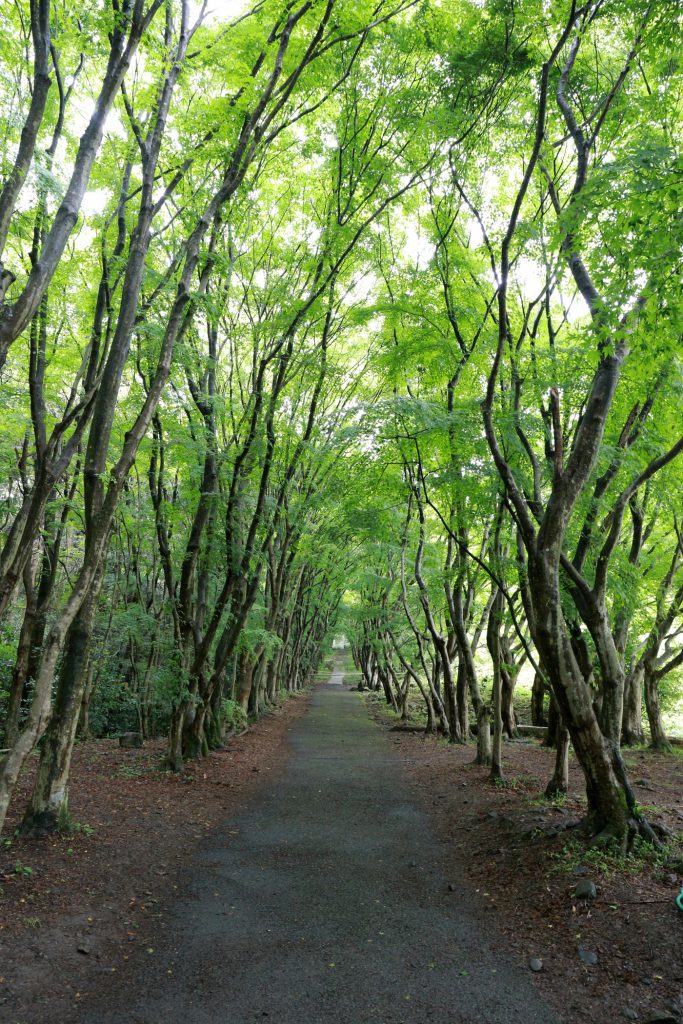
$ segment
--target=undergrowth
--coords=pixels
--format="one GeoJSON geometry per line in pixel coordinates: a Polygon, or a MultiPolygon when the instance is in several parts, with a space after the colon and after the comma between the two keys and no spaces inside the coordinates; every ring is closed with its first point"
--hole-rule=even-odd
{"type": "Polygon", "coordinates": [[[618,875],[638,875],[646,868],[663,871],[669,869],[683,858],[683,842],[681,837],[676,837],[659,849],[639,837],[635,837],[632,847],[626,854],[617,842],[605,847],[587,847],[585,840],[578,836],[570,836],[560,851],[548,854],[553,863],[553,871],[569,872],[576,868],[583,867],[592,868],[595,873],[605,878],[609,878],[618,875]]]}

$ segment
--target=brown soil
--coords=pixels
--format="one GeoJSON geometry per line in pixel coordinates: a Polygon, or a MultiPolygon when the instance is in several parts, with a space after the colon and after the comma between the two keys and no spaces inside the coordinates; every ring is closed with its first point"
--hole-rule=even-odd
{"type": "MultiPolygon", "coordinates": [[[[504,743],[505,789],[490,783],[487,769],[473,765],[473,746],[454,746],[420,733],[403,731],[370,699],[373,714],[391,734],[396,749],[405,760],[408,776],[430,811],[435,831],[445,842],[453,876],[453,890],[457,891],[457,871],[466,871],[506,939],[506,949],[525,966],[535,957],[544,965],[533,977],[546,999],[566,1023],[625,1020],[631,1010],[644,1022],[658,1011],[673,1015],[665,1019],[683,1020],[683,916],[674,903],[683,882],[683,873],[662,860],[618,865],[587,849],[576,829],[565,827],[583,815],[582,778],[574,763],[570,770],[570,795],[560,807],[538,799],[551,774],[554,754],[531,740],[504,743]],[[574,898],[576,883],[585,876],[597,885],[597,899],[587,901],[574,898]],[[597,964],[588,967],[580,957],[578,949],[597,954],[597,964]]],[[[661,822],[676,835],[678,844],[683,836],[683,759],[641,750],[625,754],[638,801],[649,810],[650,819],[661,822]]]]}
{"type": "MultiPolygon", "coordinates": [[[[222,820],[233,813],[282,766],[287,750],[287,735],[294,721],[304,714],[309,703],[308,695],[299,695],[256,723],[248,732],[229,741],[226,749],[189,764],[181,775],[160,771],[164,749],[163,742],[150,742],[141,750],[121,750],[115,740],[81,743],[75,751],[70,796],[71,814],[78,824],[72,833],[40,839],[17,839],[0,847],[0,1019],[8,1024],[34,1024],[46,1018],[57,1024],[71,1020],[82,993],[96,986],[103,973],[115,971],[147,950],[140,950],[178,885],[177,878],[198,844],[222,820]]],[[[11,836],[30,791],[32,771],[28,772],[18,788],[5,835],[11,836]]]]}

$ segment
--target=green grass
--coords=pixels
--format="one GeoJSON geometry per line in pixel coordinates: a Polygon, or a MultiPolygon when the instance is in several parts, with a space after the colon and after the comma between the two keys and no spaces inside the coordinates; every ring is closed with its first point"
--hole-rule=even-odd
{"type": "Polygon", "coordinates": [[[560,851],[549,855],[554,862],[554,870],[568,872],[579,866],[591,868],[594,873],[606,879],[617,875],[638,875],[647,867],[662,871],[671,868],[672,864],[678,863],[683,853],[683,843],[680,836],[659,849],[637,837],[630,852],[625,854],[618,843],[605,847],[587,847],[584,839],[578,836],[572,836],[560,851]]]}
{"type": "Polygon", "coordinates": [[[117,770],[115,774],[125,778],[137,778],[143,776],[143,769],[130,765],[121,765],[117,770]]]}
{"type": "Polygon", "coordinates": [[[530,798],[527,802],[529,807],[534,808],[563,807],[566,805],[568,798],[568,793],[557,793],[549,797],[542,794],[534,798],[530,798]]]}

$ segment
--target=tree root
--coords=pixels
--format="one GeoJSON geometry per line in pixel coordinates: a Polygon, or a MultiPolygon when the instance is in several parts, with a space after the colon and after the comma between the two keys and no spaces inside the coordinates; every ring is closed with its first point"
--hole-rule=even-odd
{"type": "Polygon", "coordinates": [[[664,849],[664,845],[658,836],[669,837],[670,833],[663,826],[656,824],[652,825],[639,815],[628,819],[625,828],[609,824],[590,838],[589,847],[603,849],[612,846],[618,848],[625,856],[632,853],[638,841],[643,840],[659,850],[664,849]]]}
{"type": "Polygon", "coordinates": [[[574,829],[583,829],[585,826],[585,818],[579,819],[570,819],[547,826],[537,825],[521,834],[520,841],[525,841],[536,838],[550,839],[563,832],[574,829]]]}

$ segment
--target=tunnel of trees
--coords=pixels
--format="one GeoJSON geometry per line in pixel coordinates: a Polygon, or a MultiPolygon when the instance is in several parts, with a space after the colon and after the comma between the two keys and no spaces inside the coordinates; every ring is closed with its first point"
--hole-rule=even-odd
{"type": "Polygon", "coordinates": [[[683,69],[672,45],[682,26],[678,0],[448,0],[260,0],[251,6],[178,0],[25,0],[3,6],[0,139],[0,829],[21,772],[36,749],[39,764],[22,829],[42,833],[68,825],[69,772],[75,742],[129,731],[168,739],[167,764],[173,769],[218,747],[249,717],[313,681],[334,633],[345,632],[364,680],[400,713],[418,697],[429,729],[472,747],[496,779],[504,778],[503,736],[516,734],[514,686],[532,676],[532,725],[546,724],[557,757],[548,792],[565,790],[570,745],[585,778],[589,832],[602,839],[662,841],[635,800],[621,752],[624,744],[670,745],[662,710],[683,691],[682,364],[683,69]]]}

